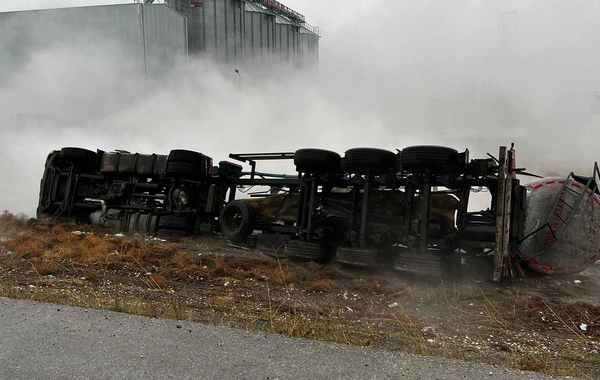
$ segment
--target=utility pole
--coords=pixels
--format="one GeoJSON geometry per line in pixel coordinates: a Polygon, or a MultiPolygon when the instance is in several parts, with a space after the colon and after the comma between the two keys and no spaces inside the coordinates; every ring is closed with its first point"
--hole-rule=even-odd
{"type": "Polygon", "coordinates": [[[238,83],[239,85],[239,91],[241,94],[242,90],[242,79],[240,71],[237,69],[235,69],[235,71],[238,75],[239,79],[238,83]]]}

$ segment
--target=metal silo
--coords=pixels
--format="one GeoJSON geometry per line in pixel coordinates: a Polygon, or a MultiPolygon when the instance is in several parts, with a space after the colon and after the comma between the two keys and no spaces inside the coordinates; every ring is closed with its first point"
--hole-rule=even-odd
{"type": "Polygon", "coordinates": [[[305,24],[300,28],[299,43],[299,55],[298,59],[300,68],[304,68],[309,69],[317,66],[319,57],[319,44],[320,32],[319,28],[305,24]]]}
{"type": "Polygon", "coordinates": [[[165,0],[165,2],[164,3],[179,13],[187,17],[189,14],[191,6],[191,0],[165,0]]]}
{"type": "Polygon", "coordinates": [[[206,0],[202,1],[186,0],[170,0],[166,3],[185,16],[188,21],[188,28],[189,50],[190,54],[199,54],[211,56],[217,61],[223,63],[241,63],[242,57],[244,26],[243,22],[244,16],[242,0],[206,0]]]}
{"type": "Polygon", "coordinates": [[[276,28],[275,15],[259,5],[249,2],[244,6],[244,30],[245,34],[244,43],[244,60],[247,65],[264,65],[273,63],[275,55],[275,36],[276,28]]]}
{"type": "Polygon", "coordinates": [[[7,61],[13,70],[26,63],[33,53],[58,43],[64,46],[95,46],[99,49],[114,49],[106,54],[114,54],[117,50],[123,59],[122,68],[131,67],[146,74],[158,74],[163,67],[168,67],[174,60],[187,56],[185,19],[165,5],[120,4],[115,5],[49,9],[0,13],[0,25],[4,34],[9,32],[15,37],[6,39],[6,43],[0,46],[0,55],[3,59],[0,63],[0,74],[7,72],[7,61]]]}
{"type": "Polygon", "coordinates": [[[275,38],[276,46],[275,50],[277,59],[284,65],[289,65],[294,67],[298,65],[298,52],[300,28],[298,24],[293,22],[286,17],[280,16],[276,16],[276,33],[275,38]]]}
{"type": "Polygon", "coordinates": [[[187,24],[185,18],[168,7],[161,4],[143,6],[143,38],[145,46],[146,56],[146,69],[149,76],[158,76],[160,72],[166,68],[175,66],[187,58],[188,51],[187,40],[187,24]]]}

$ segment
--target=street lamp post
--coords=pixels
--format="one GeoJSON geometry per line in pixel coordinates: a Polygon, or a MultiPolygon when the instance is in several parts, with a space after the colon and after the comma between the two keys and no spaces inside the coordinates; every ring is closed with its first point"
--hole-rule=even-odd
{"type": "Polygon", "coordinates": [[[238,75],[239,79],[239,91],[241,94],[242,88],[242,80],[240,71],[237,69],[235,69],[235,71],[238,75]]]}

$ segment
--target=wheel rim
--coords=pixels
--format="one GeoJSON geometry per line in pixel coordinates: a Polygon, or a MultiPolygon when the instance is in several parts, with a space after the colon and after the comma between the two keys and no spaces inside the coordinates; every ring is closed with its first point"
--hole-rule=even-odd
{"type": "Polygon", "coordinates": [[[232,208],[228,210],[222,218],[226,227],[229,231],[234,232],[241,228],[242,220],[242,213],[240,209],[236,207],[237,208],[232,208]]]}

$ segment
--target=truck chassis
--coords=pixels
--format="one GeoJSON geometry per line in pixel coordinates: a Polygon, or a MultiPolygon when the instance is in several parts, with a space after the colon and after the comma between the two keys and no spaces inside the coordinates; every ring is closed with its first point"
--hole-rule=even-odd
{"type": "MultiPolygon", "coordinates": [[[[391,266],[400,271],[439,276],[474,272],[496,281],[522,272],[522,264],[529,261],[519,251],[519,245],[532,235],[525,227],[528,190],[517,178],[517,174],[531,175],[516,167],[514,147],[500,147],[498,157],[470,159],[468,150],[462,152],[446,147],[425,145],[408,147],[395,152],[374,148],[356,148],[347,150],[343,158],[336,152],[320,149],[300,149],[294,152],[230,154],[229,158],[238,162],[222,161],[213,166],[213,159],[199,152],[177,149],[166,155],[132,153],[124,151],[106,152],[66,147],[48,154],[41,183],[37,218],[49,217],[109,227],[130,234],[137,233],[172,240],[204,234],[220,233],[233,243],[254,247],[271,243],[275,249],[281,246],[290,257],[319,261],[336,260],[344,265],[373,268],[391,266]],[[292,160],[296,170],[295,175],[257,172],[257,162],[266,160],[292,160]],[[487,209],[474,212],[468,210],[470,193],[483,190],[490,191],[491,201],[487,209]],[[239,189],[248,189],[257,185],[266,190],[241,198],[239,189]],[[243,163],[251,167],[245,172],[243,163]]],[[[585,190],[597,196],[595,179],[573,176],[573,180],[585,184],[585,190]]],[[[552,234],[559,233],[560,225],[548,225],[552,234]]]]}

